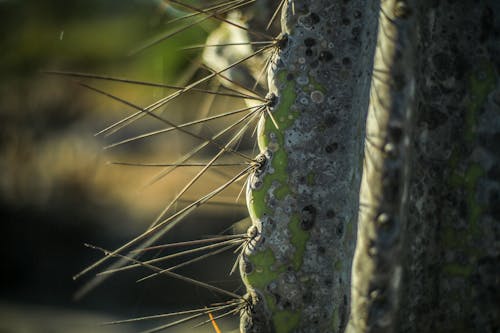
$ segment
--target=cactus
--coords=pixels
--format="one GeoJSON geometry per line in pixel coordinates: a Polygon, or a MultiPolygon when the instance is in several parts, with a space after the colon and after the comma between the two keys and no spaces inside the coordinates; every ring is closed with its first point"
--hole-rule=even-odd
{"type": "MultiPolygon", "coordinates": [[[[258,119],[258,153],[227,182],[178,212],[168,215],[171,205],[166,207],[152,226],[132,241],[113,251],[103,250],[106,255],[83,274],[114,257],[119,259],[110,271],[141,267],[149,268],[157,275],[169,275],[221,293],[232,299],[229,303],[194,312],[186,320],[218,310],[241,314],[240,332],[494,332],[499,329],[498,236],[500,185],[500,87],[499,83],[500,7],[494,0],[460,1],[368,0],[284,0],[280,2],[282,32],[253,54],[250,50],[233,61],[145,109],[119,99],[138,110],[134,117],[148,116],[217,147],[219,151],[187,186],[186,190],[226,152],[234,152],[234,144],[250,125],[250,119],[258,119]],[[161,258],[144,261],[127,251],[136,246],[149,247],[193,210],[225,189],[229,183],[248,176],[246,195],[251,224],[246,234],[217,240],[223,245],[240,245],[239,270],[246,292],[242,296],[156,266],[161,258]],[[220,78],[242,97],[240,77],[246,77],[253,73],[257,93],[242,119],[227,129],[243,125],[227,143],[218,143],[219,134],[207,139],[154,113],[157,107],[211,79],[220,78]],[[268,80],[266,97],[259,97],[259,71],[252,66],[265,63],[268,80]],[[261,55],[269,49],[269,59],[259,58],[239,73],[234,66],[261,55]]],[[[221,20],[230,29],[242,29],[243,23],[237,24],[222,17],[222,9],[198,9],[175,0],[171,1],[187,10],[221,20]]]]}

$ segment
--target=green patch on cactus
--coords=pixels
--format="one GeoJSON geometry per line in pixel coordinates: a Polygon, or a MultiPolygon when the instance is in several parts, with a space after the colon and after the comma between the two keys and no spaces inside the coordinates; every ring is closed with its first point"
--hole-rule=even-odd
{"type": "Polygon", "coordinates": [[[473,271],[473,267],[469,265],[449,264],[443,266],[443,272],[444,272],[449,275],[454,276],[467,277],[471,275],[473,271]]]}
{"type": "Polygon", "coordinates": [[[278,104],[273,110],[272,114],[278,125],[279,129],[277,129],[274,123],[270,119],[266,119],[263,132],[259,135],[258,140],[259,148],[267,147],[269,143],[269,133],[273,132],[277,134],[278,138],[279,147],[282,147],[283,143],[283,131],[291,125],[298,115],[298,112],[291,112],[291,107],[295,101],[296,98],[295,85],[292,81],[286,82],[286,74],[284,71],[278,74],[278,81],[284,85],[280,90],[281,92],[278,104]]]}
{"type": "MultiPolygon", "coordinates": [[[[476,190],[479,179],[483,176],[485,172],[480,164],[470,164],[464,174],[457,171],[453,172],[450,178],[450,184],[456,188],[464,188],[466,192],[466,200],[468,211],[468,228],[467,233],[470,235],[478,232],[478,227],[479,219],[482,213],[483,209],[476,198],[476,190]]],[[[453,240],[457,236],[455,231],[451,230],[444,230],[444,240],[450,245],[454,243],[458,245],[463,243],[459,239],[453,240]]],[[[450,165],[454,170],[458,161],[450,165]]]]}
{"type": "Polygon", "coordinates": [[[264,128],[258,139],[259,146],[262,150],[266,148],[271,148],[269,145],[272,145],[272,152],[271,164],[273,171],[264,177],[262,186],[257,190],[252,190],[250,203],[248,209],[253,220],[257,219],[262,217],[264,213],[270,213],[266,203],[266,197],[269,193],[271,187],[276,181],[282,185],[275,190],[274,196],[281,201],[291,191],[287,185],[287,172],[288,158],[286,152],[282,149],[284,141],[284,130],[292,124],[298,114],[289,111],[294,102],[296,97],[295,90],[295,84],[286,81],[286,76],[284,71],[278,75],[278,80],[285,85],[282,90],[282,94],[278,104],[273,111],[272,114],[278,125],[279,129],[277,129],[274,123],[270,119],[266,119],[264,123],[264,128]],[[270,143],[270,135],[272,135],[276,138],[270,143]]]}
{"type": "Polygon", "coordinates": [[[270,213],[266,203],[265,199],[268,192],[272,184],[273,180],[271,177],[264,177],[262,186],[256,190],[252,190],[250,194],[248,208],[249,213],[252,220],[260,219],[265,213],[270,213]]]}
{"type": "Polygon", "coordinates": [[[277,199],[282,200],[291,191],[287,185],[287,175],[286,171],[287,167],[287,157],[285,151],[281,149],[274,153],[271,165],[274,170],[274,172],[263,177],[263,183],[260,188],[251,192],[251,201],[248,207],[250,215],[253,220],[261,218],[265,212],[266,213],[270,214],[270,212],[266,202],[266,197],[274,183],[277,182],[282,185],[273,191],[277,199]]]}
{"type": "Polygon", "coordinates": [[[248,257],[248,259],[253,266],[252,272],[247,275],[248,282],[255,288],[262,290],[272,281],[277,278],[278,275],[285,270],[284,267],[279,268],[273,267],[276,261],[273,253],[269,248],[267,250],[255,253],[248,257]]]}
{"type": "Polygon", "coordinates": [[[300,219],[295,213],[292,217],[290,222],[288,226],[291,234],[291,238],[290,240],[295,249],[295,252],[292,260],[294,269],[297,270],[301,267],[307,242],[310,237],[310,233],[301,229],[300,224],[300,219]]]}
{"type": "Polygon", "coordinates": [[[315,184],[315,174],[313,172],[309,172],[306,177],[306,181],[307,185],[311,186],[315,184]]]}
{"type": "Polygon", "coordinates": [[[468,142],[470,142],[474,140],[476,136],[477,114],[485,102],[488,95],[495,87],[496,80],[495,73],[495,69],[493,64],[485,62],[481,64],[476,68],[473,71],[469,77],[468,81],[469,103],[467,106],[466,119],[465,137],[468,142]]]}
{"type": "Polygon", "coordinates": [[[332,319],[332,323],[331,327],[334,332],[338,330],[340,322],[340,317],[339,313],[340,309],[335,309],[333,312],[332,319]]]}
{"type": "Polygon", "coordinates": [[[282,200],[283,199],[290,193],[291,193],[290,188],[287,186],[285,185],[280,187],[274,191],[275,196],[278,200],[282,200]]]}
{"type": "Polygon", "coordinates": [[[300,321],[300,311],[276,311],[273,316],[273,321],[275,328],[275,333],[283,333],[292,332],[298,325],[300,321]]]}
{"type": "Polygon", "coordinates": [[[464,179],[464,185],[466,190],[467,196],[467,205],[469,209],[469,213],[468,217],[469,223],[469,227],[474,229],[470,231],[477,231],[475,230],[477,227],[479,218],[482,212],[482,209],[476,199],[476,189],[479,178],[484,175],[484,171],[479,164],[471,164],[467,170],[464,179]]]}
{"type": "Polygon", "coordinates": [[[334,270],[338,272],[339,272],[343,269],[342,268],[343,265],[341,260],[337,260],[334,265],[334,270]]]}
{"type": "Polygon", "coordinates": [[[444,245],[448,248],[463,248],[463,249],[467,248],[468,240],[465,236],[464,238],[463,232],[459,232],[454,228],[448,227],[443,230],[442,235],[442,240],[444,245]]]}

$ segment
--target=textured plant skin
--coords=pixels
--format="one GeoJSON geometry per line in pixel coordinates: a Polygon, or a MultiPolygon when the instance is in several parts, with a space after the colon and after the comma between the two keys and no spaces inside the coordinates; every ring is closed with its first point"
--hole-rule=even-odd
{"type": "Polygon", "coordinates": [[[497,332],[500,326],[499,277],[499,172],[500,112],[498,100],[499,90],[500,6],[494,1],[463,2],[401,1],[382,1],[367,129],[359,222],[358,241],[353,266],[352,309],[348,332],[497,332]]]}
{"type": "Polygon", "coordinates": [[[357,243],[353,264],[352,285],[352,308],[348,332],[395,332],[399,306],[399,297],[403,270],[404,232],[406,227],[409,173],[409,164],[411,157],[409,142],[412,129],[412,116],[415,96],[414,49],[416,37],[414,16],[410,14],[413,3],[409,1],[382,0],[380,11],[377,42],[366,129],[365,153],[363,175],[360,191],[360,207],[357,243]]]}
{"type": "Polygon", "coordinates": [[[282,26],[286,42],[282,42],[269,70],[269,92],[276,97],[276,103],[269,108],[276,125],[269,115],[261,119],[259,133],[259,148],[266,161],[250,178],[247,199],[252,222],[251,233],[255,237],[240,258],[240,272],[247,288],[247,297],[254,305],[241,315],[241,332],[343,332],[349,314],[351,261],[355,243],[359,185],[361,176],[363,139],[374,46],[377,14],[375,2],[351,1],[345,4],[335,1],[317,0],[313,1],[294,1],[292,6],[287,2],[283,11],[282,26]]]}
{"type": "Polygon", "coordinates": [[[498,75],[500,71],[500,3],[493,1],[389,1],[293,1],[295,13],[289,4],[284,10],[282,26],[289,39],[274,59],[269,75],[269,89],[278,99],[270,109],[279,128],[267,117],[261,120],[259,147],[267,162],[250,177],[247,199],[253,226],[250,233],[255,237],[240,259],[240,270],[248,292],[246,297],[254,306],[242,313],[241,332],[367,332],[497,332],[500,326],[499,282],[500,132],[500,91],[498,75]],[[321,52],[328,52],[330,61],[321,61],[321,52]],[[365,126],[365,108],[368,112],[365,126]]]}
{"type": "Polygon", "coordinates": [[[406,232],[402,305],[398,332],[497,332],[500,328],[499,266],[500,216],[500,87],[499,83],[500,63],[500,2],[489,1],[419,2],[415,12],[419,33],[417,47],[418,56],[416,60],[417,86],[416,114],[412,142],[413,152],[408,225],[406,232]]]}

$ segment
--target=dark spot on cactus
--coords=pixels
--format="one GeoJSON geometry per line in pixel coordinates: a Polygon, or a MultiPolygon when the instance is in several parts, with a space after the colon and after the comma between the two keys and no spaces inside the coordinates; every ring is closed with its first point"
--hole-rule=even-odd
{"type": "Polygon", "coordinates": [[[389,137],[392,142],[397,143],[401,142],[401,140],[403,136],[403,131],[399,124],[390,124],[388,129],[388,133],[389,137]]]}
{"type": "Polygon", "coordinates": [[[305,55],[309,57],[313,55],[313,51],[309,48],[307,50],[306,48],[305,55]]]}
{"type": "Polygon", "coordinates": [[[277,283],[274,281],[270,282],[266,287],[266,290],[271,293],[275,291],[277,287],[277,283]]]}
{"type": "Polygon", "coordinates": [[[283,304],[283,308],[286,309],[290,309],[292,305],[289,300],[285,301],[283,304]]]}
{"type": "Polygon", "coordinates": [[[353,37],[353,39],[357,41],[358,40],[361,33],[361,28],[359,27],[354,27],[353,29],[352,27],[351,33],[353,37]]]}
{"type": "Polygon", "coordinates": [[[305,292],[302,296],[302,302],[303,300],[304,304],[308,304],[310,303],[314,300],[314,296],[312,292],[305,292]]]}
{"type": "Polygon", "coordinates": [[[274,93],[270,93],[266,95],[267,105],[267,106],[272,108],[273,107],[277,104],[278,100],[278,98],[274,93]]]}
{"type": "Polygon", "coordinates": [[[244,260],[242,262],[243,267],[243,271],[247,274],[251,274],[253,271],[253,266],[251,262],[244,260]]]}
{"type": "MultiPolygon", "coordinates": [[[[406,76],[402,73],[398,73],[394,75],[393,80],[393,86],[395,90],[402,90],[405,86],[407,82],[406,76]]],[[[395,52],[395,57],[399,56],[398,55],[398,51],[395,52]]]]}
{"type": "Polygon", "coordinates": [[[306,38],[304,41],[304,45],[307,47],[311,47],[315,45],[316,44],[316,40],[313,38],[306,38]]]}
{"type": "Polygon", "coordinates": [[[320,17],[315,13],[311,13],[310,15],[311,21],[313,25],[319,23],[320,21],[320,17]]]}
{"type": "Polygon", "coordinates": [[[481,135],[479,139],[480,145],[489,151],[496,156],[500,156],[500,144],[499,146],[500,138],[500,132],[496,132],[498,133],[494,133],[485,135],[485,134],[481,135]]]}
{"type": "Polygon", "coordinates": [[[353,13],[354,18],[358,19],[362,17],[362,13],[358,10],[354,11],[354,15],[353,13]]]}
{"type": "Polygon", "coordinates": [[[489,194],[488,203],[489,201],[489,207],[490,211],[489,212],[492,217],[496,220],[500,220],[500,195],[498,191],[499,190],[492,190],[489,194]]]}
{"type": "Polygon", "coordinates": [[[348,66],[352,65],[351,64],[351,59],[348,57],[344,57],[342,60],[343,65],[348,66]]]}
{"type": "Polygon", "coordinates": [[[337,237],[341,238],[343,234],[344,230],[344,225],[341,221],[336,227],[335,231],[337,236],[337,237]]]}
{"type": "Polygon", "coordinates": [[[326,217],[329,218],[334,218],[335,216],[335,212],[332,210],[328,210],[326,213],[326,217]]]}
{"type": "Polygon", "coordinates": [[[300,226],[302,230],[310,230],[314,225],[316,217],[316,209],[313,205],[308,205],[303,208],[301,214],[301,221],[300,226]]]}
{"type": "Polygon", "coordinates": [[[257,226],[253,225],[247,229],[247,236],[252,239],[256,237],[259,233],[257,226]]]}
{"type": "Polygon", "coordinates": [[[500,179],[500,164],[495,164],[489,169],[487,174],[488,178],[493,179],[491,180],[496,180],[500,179]]]}
{"type": "MultiPolygon", "coordinates": [[[[327,116],[325,119],[325,125],[328,127],[332,127],[336,124],[338,119],[335,116],[331,115],[332,116],[327,116]]],[[[335,96],[332,96],[331,100],[335,100],[335,96]]]]}
{"type": "Polygon", "coordinates": [[[347,297],[345,294],[343,297],[343,302],[340,307],[339,310],[340,319],[340,323],[339,325],[340,331],[344,331],[344,328],[346,324],[347,316],[347,297]]]}
{"type": "Polygon", "coordinates": [[[448,119],[448,118],[447,114],[443,112],[439,109],[433,106],[429,105],[423,109],[421,113],[422,117],[421,120],[428,124],[427,125],[430,130],[433,130],[440,126],[444,125],[448,119]]]}
{"type": "Polygon", "coordinates": [[[493,95],[493,100],[499,107],[500,105],[500,90],[497,90],[493,95]]]}
{"type": "Polygon", "coordinates": [[[327,251],[326,250],[323,246],[319,246],[317,250],[318,250],[318,253],[323,254],[327,251]]]}
{"type": "Polygon", "coordinates": [[[294,74],[290,73],[288,75],[287,73],[286,80],[289,81],[293,81],[294,79],[294,74]]]}
{"type": "Polygon", "coordinates": [[[493,12],[491,8],[487,6],[488,7],[485,7],[481,16],[481,28],[479,38],[480,43],[484,43],[491,33],[495,30],[494,27],[494,16],[493,12]]]}
{"type": "Polygon", "coordinates": [[[342,18],[342,24],[347,26],[348,25],[351,23],[349,19],[348,18],[344,18],[343,20],[342,18]]]}
{"type": "Polygon", "coordinates": [[[333,282],[331,279],[326,279],[324,282],[325,285],[329,287],[332,286],[333,282]]]}
{"type": "Polygon", "coordinates": [[[383,193],[384,199],[390,203],[394,203],[398,200],[400,192],[401,174],[401,170],[397,167],[392,167],[394,168],[386,169],[383,173],[383,189],[384,187],[383,193]]]}
{"type": "Polygon", "coordinates": [[[333,55],[328,51],[321,51],[318,58],[319,61],[326,62],[331,61],[333,59],[333,55]]]}
{"type": "Polygon", "coordinates": [[[310,67],[313,69],[317,68],[319,64],[318,60],[315,60],[310,63],[310,67]]]}
{"type": "Polygon", "coordinates": [[[278,37],[278,39],[276,45],[280,50],[284,49],[288,44],[288,36],[287,34],[283,34],[278,37]]]}
{"type": "Polygon", "coordinates": [[[274,296],[276,303],[276,304],[280,303],[281,299],[281,296],[277,293],[272,293],[273,297],[274,296]]]}
{"type": "Polygon", "coordinates": [[[336,142],[330,144],[325,147],[325,151],[328,153],[331,153],[337,150],[338,148],[338,143],[334,143],[336,142]]]}
{"type": "Polygon", "coordinates": [[[454,71],[452,69],[454,65],[452,57],[451,57],[446,53],[443,52],[435,54],[432,58],[432,62],[435,70],[435,74],[438,79],[441,80],[445,79],[449,76],[453,74],[454,71]]]}
{"type": "Polygon", "coordinates": [[[373,302],[372,308],[371,306],[370,311],[370,312],[368,316],[369,318],[369,322],[374,323],[374,325],[380,326],[384,326],[382,322],[383,321],[387,320],[387,314],[390,309],[390,305],[388,303],[385,299],[378,299],[373,302]]]}

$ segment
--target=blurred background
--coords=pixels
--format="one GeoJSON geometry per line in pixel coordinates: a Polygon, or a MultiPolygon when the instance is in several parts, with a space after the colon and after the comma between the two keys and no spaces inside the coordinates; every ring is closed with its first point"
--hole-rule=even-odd
{"type": "MultiPolygon", "coordinates": [[[[86,242],[113,250],[147,228],[163,208],[199,169],[181,168],[151,185],[146,185],[161,168],[109,165],[109,161],[142,162],[173,162],[191,150],[200,141],[177,131],[108,150],[103,147],[126,138],[166,126],[146,117],[112,136],[94,134],[135,111],[129,107],[77,84],[81,81],[144,107],[171,92],[166,89],[95,80],[48,75],[42,72],[52,70],[102,74],[155,82],[183,85],[202,75],[198,69],[200,51],[181,50],[182,46],[204,43],[207,36],[218,25],[209,20],[135,56],[126,55],[149,39],[171,29],[167,22],[178,14],[160,1],[146,0],[60,0],[30,1],[2,0],[0,5],[0,212],[3,230],[1,248],[4,265],[0,277],[0,332],[135,332],[152,327],[152,323],[123,326],[100,326],[102,322],[199,307],[226,300],[224,296],[169,278],[154,279],[149,282],[135,283],[145,272],[134,272],[114,276],[77,302],[72,298],[85,281],[73,281],[72,276],[100,257],[102,253],[83,247],[86,242]]],[[[245,218],[244,193],[239,197],[243,182],[237,182],[210,203],[199,209],[162,239],[160,243],[195,239],[223,233],[233,223],[245,218]]],[[[189,94],[171,103],[162,114],[175,124],[184,122],[243,106],[242,101],[224,97],[213,99],[205,95],[189,94]]],[[[242,294],[238,275],[227,276],[236,256],[230,251],[193,267],[181,269],[180,273],[242,294]]],[[[229,167],[206,175],[174,208],[178,210],[196,198],[224,182],[242,167],[229,167]]],[[[195,126],[192,131],[210,137],[236,118],[195,126]]],[[[219,321],[225,333],[237,328],[237,318],[219,321]]],[[[195,161],[205,160],[216,151],[212,146],[196,156],[195,161]]],[[[253,154],[252,141],[247,138],[240,142],[241,150],[253,154]]],[[[217,89],[216,83],[208,82],[204,88],[217,89]]],[[[213,327],[205,326],[199,332],[213,332],[213,327]]],[[[185,327],[187,332],[196,332],[192,324],[185,327]]]]}

